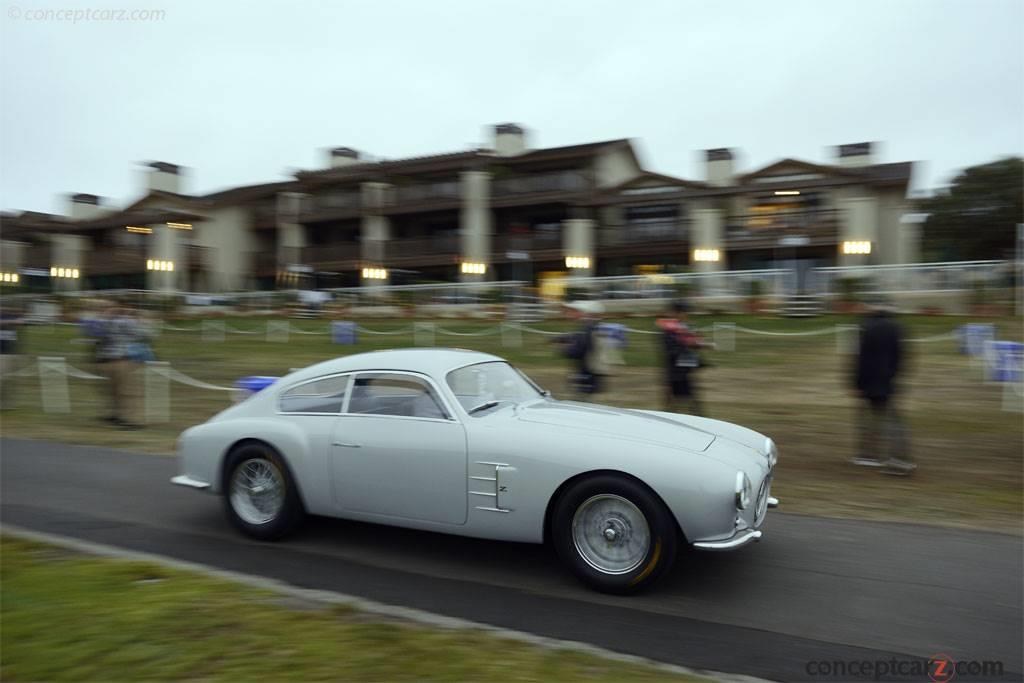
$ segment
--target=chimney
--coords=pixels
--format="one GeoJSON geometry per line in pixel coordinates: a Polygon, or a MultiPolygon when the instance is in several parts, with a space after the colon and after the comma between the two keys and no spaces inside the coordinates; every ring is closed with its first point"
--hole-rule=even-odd
{"type": "Polygon", "coordinates": [[[360,163],[361,160],[359,151],[349,147],[336,147],[328,150],[329,158],[329,165],[332,169],[360,163]]]}
{"type": "Polygon", "coordinates": [[[497,155],[502,156],[513,156],[521,154],[526,151],[526,130],[517,124],[511,123],[494,125],[494,150],[497,155]]]}
{"type": "Polygon", "coordinates": [[[840,166],[865,166],[873,163],[873,143],[869,142],[846,144],[836,146],[838,161],[840,166]]]}
{"type": "Polygon", "coordinates": [[[148,171],[147,189],[150,191],[160,191],[172,193],[180,193],[180,181],[184,168],[167,162],[154,161],[146,164],[148,171]]]}
{"type": "Polygon", "coordinates": [[[69,196],[69,210],[68,215],[71,220],[85,220],[97,217],[104,212],[101,203],[100,197],[92,194],[78,193],[69,196]]]}
{"type": "Polygon", "coordinates": [[[718,148],[705,150],[705,179],[709,184],[719,186],[728,186],[734,183],[733,154],[731,148],[718,148]]]}

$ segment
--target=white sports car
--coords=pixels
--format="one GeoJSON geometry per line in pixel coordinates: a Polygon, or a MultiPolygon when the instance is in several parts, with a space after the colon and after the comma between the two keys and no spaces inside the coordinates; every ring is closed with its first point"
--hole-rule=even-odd
{"type": "Polygon", "coordinates": [[[650,584],[670,567],[681,542],[706,550],[732,550],[759,539],[767,508],[778,504],[769,494],[777,452],[771,438],[722,421],[653,411],[632,410],[555,400],[501,357],[464,350],[419,348],[358,354],[327,361],[289,374],[269,387],[182,434],[178,444],[182,473],[173,483],[223,495],[227,517],[245,534],[265,541],[286,535],[306,513],[492,539],[552,544],[579,579],[602,591],[626,593],[650,584]]]}

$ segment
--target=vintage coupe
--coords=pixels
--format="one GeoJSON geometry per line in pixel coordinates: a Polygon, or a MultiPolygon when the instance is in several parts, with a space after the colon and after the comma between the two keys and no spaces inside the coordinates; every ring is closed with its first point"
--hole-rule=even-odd
{"type": "Polygon", "coordinates": [[[767,509],[778,503],[769,493],[777,454],[773,440],[743,427],[709,419],[556,400],[500,357],[466,350],[422,348],[364,353],[330,360],[295,372],[181,435],[178,446],[182,473],[172,483],[222,494],[227,516],[240,531],[258,539],[272,540],[287,534],[306,513],[491,539],[552,544],[579,579],[602,591],[628,593],[651,583],[670,567],[681,542],[703,550],[732,550],[759,539],[767,509]]]}

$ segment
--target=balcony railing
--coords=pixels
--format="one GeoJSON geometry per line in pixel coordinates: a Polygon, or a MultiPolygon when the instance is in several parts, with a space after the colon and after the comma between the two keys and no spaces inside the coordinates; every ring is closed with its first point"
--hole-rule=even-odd
{"type": "Polygon", "coordinates": [[[147,251],[145,247],[127,246],[116,246],[112,247],[95,247],[85,255],[85,272],[91,275],[104,275],[138,273],[146,271],[147,251]]]}
{"type": "Polygon", "coordinates": [[[666,219],[666,220],[637,221],[608,226],[599,230],[598,237],[598,245],[607,247],[620,246],[632,246],[650,243],[681,242],[687,239],[689,234],[689,225],[687,221],[666,219]]]}
{"type": "Polygon", "coordinates": [[[460,251],[459,237],[455,235],[440,235],[435,237],[396,239],[389,240],[383,247],[387,258],[395,257],[400,258],[411,257],[421,255],[457,255],[460,251]]]}
{"type": "Polygon", "coordinates": [[[360,242],[344,242],[331,244],[311,246],[303,248],[301,252],[301,262],[305,264],[312,264],[356,260],[360,259],[363,253],[360,242]]]}
{"type": "Polygon", "coordinates": [[[460,198],[460,189],[458,181],[444,181],[446,182],[427,183],[395,187],[393,194],[394,202],[400,204],[417,203],[436,200],[456,200],[460,198]]]}
{"type": "Polygon", "coordinates": [[[497,197],[506,197],[527,194],[558,192],[580,192],[586,190],[588,186],[586,177],[581,173],[574,171],[565,171],[561,172],[498,179],[492,182],[492,196],[497,197]]]}
{"type": "Polygon", "coordinates": [[[745,231],[754,232],[760,230],[793,230],[837,227],[839,218],[839,211],[832,209],[822,209],[820,210],[788,211],[742,214],[727,217],[727,229],[734,232],[745,231]]]}

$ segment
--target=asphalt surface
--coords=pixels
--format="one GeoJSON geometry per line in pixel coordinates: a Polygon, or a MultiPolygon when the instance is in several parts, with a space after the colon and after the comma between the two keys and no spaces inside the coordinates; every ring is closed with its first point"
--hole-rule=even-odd
{"type": "Polygon", "coordinates": [[[604,596],[585,589],[563,570],[550,550],[542,546],[493,542],[334,520],[312,519],[294,538],[273,545],[244,540],[227,524],[218,498],[168,484],[177,469],[174,458],[5,438],[0,442],[0,520],[8,524],[274,578],[302,587],[330,590],[562,639],[587,642],[609,649],[691,667],[783,680],[807,680],[811,661],[911,659],[944,653],[958,660],[999,660],[1010,680],[1021,680],[1024,561],[1024,544],[1019,536],[898,524],[814,518],[771,511],[763,542],[733,553],[686,553],[670,577],[645,594],[629,597],[604,596]]]}

